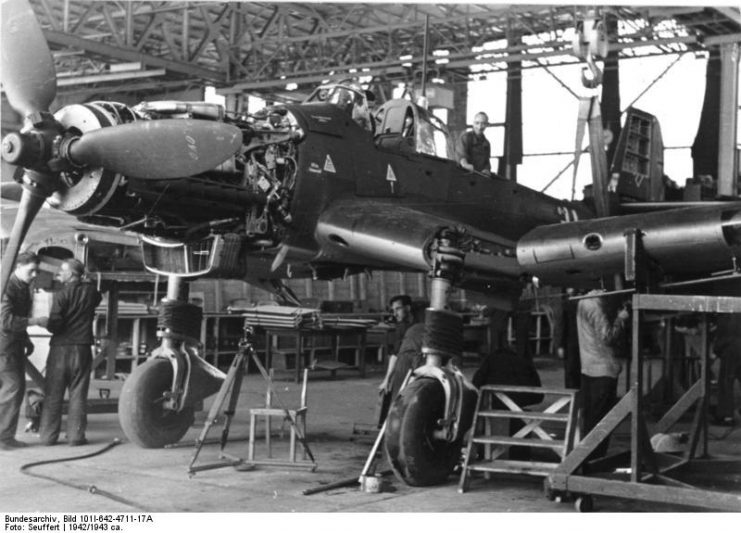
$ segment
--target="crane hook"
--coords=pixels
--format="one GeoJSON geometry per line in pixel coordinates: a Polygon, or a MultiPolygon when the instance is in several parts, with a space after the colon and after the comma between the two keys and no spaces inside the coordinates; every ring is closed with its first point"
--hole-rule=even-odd
{"type": "Polygon", "coordinates": [[[582,68],[581,77],[582,83],[586,88],[593,89],[598,87],[603,82],[603,74],[601,69],[597,65],[590,51],[585,59],[586,63],[586,66],[582,68]]]}
{"type": "Polygon", "coordinates": [[[588,88],[593,89],[597,87],[602,83],[603,77],[603,73],[596,63],[594,58],[603,58],[607,56],[608,48],[607,36],[603,21],[589,17],[577,26],[572,46],[574,55],[585,61],[586,65],[582,70],[581,76],[583,85],[588,88]]]}

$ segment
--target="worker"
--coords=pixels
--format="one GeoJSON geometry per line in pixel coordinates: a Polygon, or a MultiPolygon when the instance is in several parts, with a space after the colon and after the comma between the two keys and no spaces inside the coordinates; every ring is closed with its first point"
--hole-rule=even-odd
{"type": "Polygon", "coordinates": [[[390,299],[389,304],[396,325],[394,343],[388,361],[386,373],[381,383],[378,387],[381,398],[381,406],[379,420],[379,425],[383,421],[391,401],[395,395],[391,391],[398,392],[398,386],[394,390],[393,383],[399,384],[399,381],[395,375],[397,371],[396,367],[403,341],[407,330],[416,323],[420,321],[416,315],[412,310],[412,301],[410,297],[404,294],[394,296],[390,299]]]}
{"type": "Polygon", "coordinates": [[[409,326],[405,333],[397,353],[395,366],[389,380],[388,391],[391,399],[395,398],[402,388],[409,372],[421,366],[425,363],[425,357],[422,351],[422,344],[425,328],[424,322],[416,322],[409,326]]]}
{"type": "Polygon", "coordinates": [[[54,295],[47,328],[52,334],[46,368],[47,387],[40,423],[40,437],[43,444],[52,445],[57,443],[61,426],[62,408],[65,392],[69,388],[69,398],[67,420],[67,440],[70,447],[88,443],[85,436],[87,421],[86,412],[89,383],[92,364],[93,322],[96,308],[101,300],[101,296],[92,283],[82,281],[85,266],[77,259],[67,259],[61,263],[55,278],[63,284],[63,288],[54,295]]]}
{"type": "Polygon", "coordinates": [[[32,305],[33,301],[30,284],[38,276],[40,260],[36,254],[26,252],[18,255],[13,272],[7,281],[0,308],[1,321],[0,342],[0,450],[9,451],[27,446],[24,442],[15,439],[21,405],[23,401],[25,390],[25,360],[33,351],[34,347],[27,333],[27,327],[41,324],[44,318],[31,318],[32,305]]]}
{"type": "Polygon", "coordinates": [[[559,356],[563,358],[564,374],[564,386],[567,388],[579,389],[581,378],[581,367],[578,341],[577,318],[578,301],[571,298],[579,293],[573,288],[567,288],[563,302],[560,329],[561,337],[560,347],[557,348],[559,356]]]}
{"type": "Polygon", "coordinates": [[[363,96],[355,95],[353,108],[352,111],[352,118],[358,125],[373,135],[375,134],[375,121],[372,115],[375,104],[375,96],[372,91],[365,90],[363,92],[363,96]]]}
{"type": "MultiPolygon", "coordinates": [[[[626,306],[621,307],[616,314],[612,312],[603,290],[592,290],[577,304],[577,327],[581,369],[581,388],[583,411],[583,435],[587,435],[604,417],[617,402],[617,389],[618,377],[622,369],[622,358],[629,314],[626,306]]],[[[605,455],[609,444],[609,438],[605,438],[589,457],[595,459],[605,455]]]]}
{"type": "Polygon", "coordinates": [[[726,313],[718,315],[713,351],[720,358],[720,368],[718,378],[718,402],[714,419],[714,425],[729,426],[734,426],[734,384],[737,379],[741,384],[741,313],[726,313]]]}
{"type": "Polygon", "coordinates": [[[530,340],[533,318],[531,312],[533,308],[533,302],[537,300],[537,289],[535,283],[529,281],[525,285],[518,301],[512,315],[515,340],[515,349],[518,356],[531,360],[533,359],[533,352],[530,340]]]}
{"type": "Polygon", "coordinates": [[[491,148],[489,142],[484,135],[484,131],[488,123],[488,116],[485,112],[480,112],[475,115],[472,130],[467,130],[460,136],[457,148],[459,164],[466,170],[482,172],[487,175],[491,173],[491,165],[490,161],[491,153],[491,148]]]}

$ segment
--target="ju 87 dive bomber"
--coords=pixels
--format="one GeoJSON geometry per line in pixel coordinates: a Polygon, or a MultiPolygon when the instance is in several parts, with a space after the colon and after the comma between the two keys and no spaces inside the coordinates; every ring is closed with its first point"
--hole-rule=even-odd
{"type": "Polygon", "coordinates": [[[128,439],[144,447],[159,447],[179,440],[193,423],[194,406],[218,389],[224,376],[200,357],[197,344],[189,335],[199,312],[179,298],[183,281],[195,277],[242,279],[272,290],[287,300],[293,298],[281,280],[302,277],[329,279],[372,270],[416,271],[430,274],[431,296],[424,351],[427,361],[397,399],[390,415],[386,448],[397,475],[414,486],[442,482],[453,469],[472,416],[471,385],[446,362],[461,350],[462,318],[446,309],[446,293],[454,286],[489,294],[505,307],[517,299],[523,283],[536,276],[545,282],[585,287],[624,272],[626,232],[639,232],[641,249],[660,280],[683,280],[736,270],[741,248],[741,203],[735,202],[598,218],[589,203],[560,201],[506,179],[467,171],[457,164],[447,127],[424,107],[405,99],[392,99],[371,110],[364,89],[352,82],[321,85],[304,103],[271,106],[256,114],[227,113],[221,106],[202,102],[158,101],[131,107],[113,102],[87,102],[49,111],[56,94],[56,76],[50,52],[30,6],[25,0],[8,0],[2,6],[3,85],[10,104],[24,119],[24,127],[2,139],[2,158],[23,169],[16,182],[3,183],[3,197],[19,201],[18,213],[2,263],[3,288],[34,217],[45,202],[90,224],[133,232],[140,236],[145,267],[168,277],[168,296],[161,306],[162,346],[127,378],[118,411],[128,439]]]}

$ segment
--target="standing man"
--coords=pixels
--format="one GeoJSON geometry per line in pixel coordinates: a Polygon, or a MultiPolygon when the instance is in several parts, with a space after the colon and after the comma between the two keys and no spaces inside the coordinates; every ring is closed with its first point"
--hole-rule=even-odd
{"type": "Polygon", "coordinates": [[[407,328],[397,353],[395,366],[389,380],[388,390],[391,401],[397,396],[401,389],[409,372],[425,364],[426,357],[422,352],[422,346],[425,329],[425,324],[422,322],[416,322],[407,328]]]}
{"type": "Polygon", "coordinates": [[[395,339],[393,350],[389,357],[386,374],[382,382],[379,386],[380,391],[386,393],[390,392],[391,379],[396,365],[398,356],[405,333],[410,326],[416,322],[412,310],[412,299],[406,294],[393,296],[390,301],[390,306],[396,322],[395,339]]]}
{"type": "MultiPolygon", "coordinates": [[[[577,325],[581,367],[581,387],[583,411],[583,435],[587,435],[611,409],[617,402],[617,389],[618,377],[622,369],[622,362],[618,359],[619,347],[626,331],[626,325],[629,314],[624,306],[616,314],[610,313],[603,290],[593,290],[588,293],[588,297],[579,301],[577,308],[577,325]]],[[[609,444],[609,439],[604,439],[589,458],[596,459],[605,455],[609,444]]]]}
{"type": "Polygon", "coordinates": [[[581,389],[581,364],[578,340],[577,317],[577,301],[571,299],[576,293],[575,289],[571,288],[567,288],[565,297],[562,304],[561,345],[557,348],[563,354],[564,372],[564,385],[566,388],[581,389]]]}
{"type": "Polygon", "coordinates": [[[25,360],[34,350],[26,330],[27,326],[41,324],[44,319],[30,318],[33,302],[30,284],[39,273],[39,257],[32,253],[20,253],[17,258],[15,269],[8,281],[2,298],[0,315],[2,324],[0,334],[0,450],[7,451],[27,446],[24,442],[15,439],[20,409],[25,394],[25,360]]]}
{"type": "Polygon", "coordinates": [[[92,361],[93,325],[95,309],[101,300],[101,295],[91,283],[81,281],[84,271],[84,265],[76,259],[66,259],[60,266],[55,278],[63,283],[63,288],[54,295],[47,328],[52,334],[46,368],[47,387],[40,425],[40,441],[46,445],[56,444],[61,427],[62,405],[66,389],[69,388],[69,403],[67,419],[67,439],[70,446],[86,444],[86,406],[92,361]]]}
{"type": "Polygon", "coordinates": [[[472,130],[465,131],[459,138],[459,142],[457,147],[459,164],[464,168],[470,171],[477,171],[486,174],[491,174],[491,166],[490,162],[491,152],[490,144],[483,133],[488,122],[488,117],[485,112],[480,112],[475,115],[472,130]]]}

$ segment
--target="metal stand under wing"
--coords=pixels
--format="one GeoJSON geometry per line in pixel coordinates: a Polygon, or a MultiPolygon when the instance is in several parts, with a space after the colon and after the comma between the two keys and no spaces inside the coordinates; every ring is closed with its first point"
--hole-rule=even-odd
{"type": "MultiPolygon", "coordinates": [[[[709,371],[707,332],[707,313],[741,313],[741,298],[733,297],[642,294],[635,294],[633,298],[632,371],[630,390],[545,480],[546,495],[550,500],[567,493],[577,495],[577,510],[591,509],[591,495],[601,495],[730,511],[741,511],[741,492],[734,493],[705,490],[679,480],[680,473],[691,473],[692,463],[703,462],[703,469],[710,470],[717,461],[707,458],[708,431],[707,426],[709,386],[709,371]],[[703,318],[701,329],[704,342],[699,377],[654,426],[654,434],[666,432],[694,407],[688,445],[682,456],[653,452],[643,406],[644,377],[640,340],[640,319],[642,311],[665,311],[701,313],[703,318]],[[586,464],[590,453],[603,441],[627,418],[630,418],[631,444],[629,454],[623,453],[586,464]],[[616,472],[614,466],[624,466],[622,475],[616,472]]],[[[741,470],[741,463],[724,461],[723,472],[741,470]]]]}

